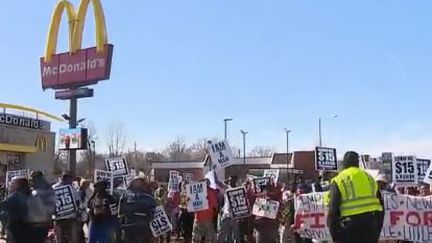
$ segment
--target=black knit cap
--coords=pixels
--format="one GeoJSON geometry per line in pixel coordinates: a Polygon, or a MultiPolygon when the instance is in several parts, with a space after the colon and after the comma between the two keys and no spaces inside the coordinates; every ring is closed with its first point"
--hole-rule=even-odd
{"type": "Polygon", "coordinates": [[[343,161],[343,166],[344,168],[355,167],[359,167],[359,154],[353,151],[349,151],[345,153],[343,161]]]}

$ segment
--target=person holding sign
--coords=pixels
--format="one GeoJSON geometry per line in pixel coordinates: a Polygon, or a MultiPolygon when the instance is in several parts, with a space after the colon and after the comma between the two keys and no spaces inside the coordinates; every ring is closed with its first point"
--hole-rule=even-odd
{"type": "Polygon", "coordinates": [[[8,216],[7,233],[8,242],[19,243],[23,243],[34,242],[31,237],[32,233],[29,226],[27,222],[28,199],[31,194],[31,190],[29,186],[28,180],[25,178],[13,178],[10,183],[10,187],[11,193],[4,201],[0,202],[0,211],[6,211],[8,216]]]}
{"type": "Polygon", "coordinates": [[[109,183],[103,180],[98,182],[94,186],[94,192],[90,199],[88,203],[88,208],[91,221],[89,229],[89,243],[109,243],[112,236],[115,230],[115,226],[117,225],[117,206],[115,198],[111,195],[106,192],[109,187],[109,183]]]}
{"type": "Polygon", "coordinates": [[[217,242],[219,243],[232,242],[236,241],[237,242],[241,242],[240,231],[239,226],[238,219],[234,219],[232,216],[232,210],[230,206],[230,201],[225,191],[231,188],[235,188],[237,184],[237,177],[231,177],[227,180],[228,186],[224,183],[220,183],[216,175],[215,177],[216,182],[224,191],[224,204],[222,210],[222,214],[220,218],[220,225],[219,230],[217,236],[217,242]]]}
{"type": "Polygon", "coordinates": [[[356,152],[350,151],[345,154],[343,162],[343,170],[336,177],[331,180],[330,189],[330,195],[328,219],[327,221],[333,241],[344,243],[377,243],[379,238],[382,226],[382,215],[383,207],[379,188],[377,182],[366,172],[359,168],[359,156],[356,152]]]}

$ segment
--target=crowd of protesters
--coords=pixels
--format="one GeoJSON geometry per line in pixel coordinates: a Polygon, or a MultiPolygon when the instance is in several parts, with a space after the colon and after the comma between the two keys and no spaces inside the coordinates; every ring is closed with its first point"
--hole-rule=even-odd
{"type": "MultiPolygon", "coordinates": [[[[56,184],[52,184],[46,180],[42,172],[33,172],[29,178],[13,178],[7,188],[8,193],[0,204],[0,216],[8,242],[15,243],[33,242],[38,243],[48,242],[69,243],[111,243],[181,242],[191,243],[212,242],[282,243],[291,242],[309,243],[314,240],[302,238],[293,230],[294,220],[294,198],[296,194],[302,194],[322,190],[319,183],[304,183],[280,184],[273,180],[257,194],[252,180],[241,180],[233,176],[222,182],[214,175],[215,186],[211,184],[209,179],[203,178],[207,183],[207,191],[208,209],[193,213],[188,212],[187,205],[190,199],[187,195],[185,182],[180,183],[179,190],[171,191],[165,186],[149,180],[142,176],[134,177],[125,188],[120,188],[118,184],[114,185],[113,194],[109,191],[110,185],[108,181],[101,181],[94,183],[88,180],[73,177],[68,173],[64,173],[56,184]],[[247,193],[248,204],[251,212],[256,198],[280,201],[278,215],[275,219],[253,216],[233,220],[225,190],[243,185],[247,193]],[[56,202],[54,189],[65,185],[72,185],[78,211],[74,214],[63,217],[55,217],[56,202]],[[153,237],[150,228],[155,209],[160,204],[170,219],[173,227],[172,231],[157,238],[153,237]]],[[[418,187],[392,188],[381,174],[377,180],[380,191],[388,190],[411,195],[430,196],[429,185],[425,184],[418,187]]]]}

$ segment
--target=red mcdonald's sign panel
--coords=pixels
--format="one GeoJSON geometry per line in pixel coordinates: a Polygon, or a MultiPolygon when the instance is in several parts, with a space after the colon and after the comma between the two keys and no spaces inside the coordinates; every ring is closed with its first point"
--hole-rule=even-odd
{"type": "Polygon", "coordinates": [[[68,0],[58,1],[53,13],[49,30],[45,54],[40,60],[40,67],[42,86],[44,90],[48,88],[57,89],[74,89],[81,86],[94,84],[101,80],[109,79],[110,75],[113,50],[113,45],[108,43],[104,14],[100,0],[81,0],[77,12],[68,0]],[[96,37],[96,47],[82,49],[82,35],[88,7],[92,2],[95,17],[96,37]],[[69,52],[56,54],[57,41],[60,23],[64,11],[66,11],[69,25],[69,52]]]}

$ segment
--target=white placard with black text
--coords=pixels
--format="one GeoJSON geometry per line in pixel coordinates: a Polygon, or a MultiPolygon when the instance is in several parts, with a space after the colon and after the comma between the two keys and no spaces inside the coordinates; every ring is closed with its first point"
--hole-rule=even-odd
{"type": "Polygon", "coordinates": [[[337,171],[338,169],[337,162],[336,149],[334,148],[316,147],[315,152],[315,169],[318,171],[337,171]]]}
{"type": "Polygon", "coordinates": [[[426,173],[431,163],[431,160],[427,159],[420,159],[416,158],[417,177],[417,184],[418,184],[423,182],[426,175],[426,173]]]}
{"type": "Polygon", "coordinates": [[[233,162],[233,158],[231,149],[227,141],[208,141],[207,146],[208,151],[211,158],[212,162],[214,168],[224,168],[232,164],[233,162]]]}
{"type": "Polygon", "coordinates": [[[180,173],[177,171],[170,171],[169,173],[168,190],[170,192],[177,192],[179,191],[180,177],[180,173]]]}
{"type": "Polygon", "coordinates": [[[237,219],[247,217],[251,215],[250,208],[249,210],[249,205],[246,193],[246,189],[243,187],[236,187],[238,188],[229,189],[225,192],[225,196],[227,197],[229,204],[230,212],[231,216],[233,219],[237,219]]]}
{"type": "Polygon", "coordinates": [[[106,181],[108,182],[110,186],[109,190],[111,195],[113,194],[114,182],[114,178],[112,172],[101,170],[96,169],[94,173],[94,181],[95,183],[101,181],[106,181]]]}
{"type": "Polygon", "coordinates": [[[17,177],[22,178],[20,177],[28,179],[30,171],[27,168],[26,170],[22,170],[8,171],[6,173],[6,186],[9,187],[9,185],[13,178],[17,177]]]}
{"type": "Polygon", "coordinates": [[[197,182],[199,183],[194,183],[186,185],[187,191],[187,195],[190,200],[189,201],[187,206],[188,212],[196,212],[208,209],[209,208],[207,196],[207,187],[206,182],[197,182]]]}
{"type": "Polygon", "coordinates": [[[279,174],[279,170],[277,169],[268,169],[264,170],[263,178],[264,177],[268,177],[270,178],[272,182],[276,183],[278,182],[279,174]]]}
{"type": "Polygon", "coordinates": [[[150,224],[150,228],[154,237],[158,237],[166,233],[170,232],[173,228],[171,223],[162,205],[155,207],[155,213],[153,219],[150,224]]]}
{"type": "Polygon", "coordinates": [[[125,176],[129,174],[127,162],[125,158],[108,158],[110,159],[106,159],[105,162],[106,170],[111,172],[116,176],[125,176]]]}
{"type": "Polygon", "coordinates": [[[253,206],[252,214],[256,216],[274,219],[278,216],[277,215],[279,208],[279,202],[274,200],[267,200],[263,198],[257,198],[254,205],[253,206]]]}
{"type": "Polygon", "coordinates": [[[416,160],[415,156],[396,156],[393,158],[392,171],[392,182],[397,184],[398,185],[412,185],[416,184],[417,180],[417,175],[416,160]]]}
{"type": "Polygon", "coordinates": [[[56,204],[55,217],[58,218],[66,217],[77,213],[77,206],[75,202],[74,194],[72,186],[68,185],[63,185],[65,186],[61,186],[54,189],[56,201],[56,204]]]}

